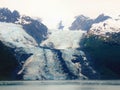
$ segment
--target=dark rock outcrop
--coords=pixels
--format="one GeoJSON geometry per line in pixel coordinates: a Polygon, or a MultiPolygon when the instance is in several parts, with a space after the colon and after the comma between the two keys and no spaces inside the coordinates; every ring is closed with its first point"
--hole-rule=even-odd
{"type": "Polygon", "coordinates": [[[88,17],[83,16],[85,15],[81,15],[74,18],[77,18],[75,20],[69,28],[71,30],[89,30],[91,26],[94,21],[88,17]]]}
{"type": "Polygon", "coordinates": [[[11,80],[15,79],[15,75],[16,76],[14,72],[15,70],[19,65],[19,64],[16,58],[13,53],[13,49],[9,47],[8,47],[5,45],[0,41],[0,80],[11,80]]]}
{"type": "Polygon", "coordinates": [[[47,37],[47,33],[48,35],[47,31],[47,27],[39,21],[37,20],[35,20],[27,16],[22,16],[21,18],[22,22],[23,20],[24,22],[20,23],[20,22],[17,23],[21,24],[26,32],[35,39],[38,44],[42,43],[40,42],[46,39],[47,37]],[[25,21],[26,23],[24,23],[25,21]]]}
{"type": "Polygon", "coordinates": [[[20,19],[20,15],[19,12],[15,10],[12,12],[7,8],[0,8],[0,22],[2,22],[15,23],[18,19],[19,17],[20,19]]]}

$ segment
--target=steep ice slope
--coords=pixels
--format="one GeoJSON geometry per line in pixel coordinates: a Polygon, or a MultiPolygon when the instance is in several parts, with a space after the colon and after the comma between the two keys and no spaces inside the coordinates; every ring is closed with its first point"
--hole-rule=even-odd
{"type": "Polygon", "coordinates": [[[34,48],[33,55],[31,55],[25,62],[24,60],[24,64],[21,69],[18,73],[18,75],[23,75],[23,79],[28,80],[62,80],[79,79],[94,79],[98,78],[97,75],[96,71],[94,71],[92,67],[90,65],[84,53],[77,50],[69,50],[71,49],[63,50],[59,51],[61,50],[50,49],[34,48]]]}
{"type": "Polygon", "coordinates": [[[13,46],[20,47],[32,47],[37,46],[37,44],[35,40],[25,32],[21,25],[18,25],[10,23],[1,23],[0,21],[0,40],[4,42],[7,42],[7,44],[12,44],[13,46]]]}
{"type": "MultiPolygon", "coordinates": [[[[40,49],[39,48],[38,54],[35,54],[33,55],[29,58],[27,60],[24,65],[22,69],[22,73],[26,73],[23,76],[24,79],[27,80],[59,80],[74,79],[84,79],[86,78],[87,80],[87,77],[86,77],[79,71],[78,70],[72,62],[71,59],[67,60],[65,60],[62,56],[62,52],[61,52],[58,50],[41,49],[40,49]],[[69,63],[69,64],[66,63],[70,62],[69,63]],[[72,65],[71,66],[71,67],[68,66],[72,65]]],[[[21,72],[20,70],[19,74],[21,72]]]]}
{"type": "Polygon", "coordinates": [[[85,31],[80,31],[82,30],[76,31],[64,30],[60,31],[62,30],[50,30],[50,36],[49,34],[48,39],[42,42],[41,45],[42,46],[50,47],[51,48],[62,49],[75,48],[73,49],[81,47],[79,45],[79,43],[81,39],[85,32],[86,33],[85,31]]]}

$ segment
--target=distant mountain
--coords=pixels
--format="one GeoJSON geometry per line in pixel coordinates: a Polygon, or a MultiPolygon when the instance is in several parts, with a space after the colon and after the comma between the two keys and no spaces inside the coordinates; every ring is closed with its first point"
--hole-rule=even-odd
{"type": "Polygon", "coordinates": [[[41,20],[34,19],[28,16],[23,15],[23,16],[19,14],[19,12],[15,10],[13,12],[11,11],[7,8],[0,8],[0,22],[14,23],[17,24],[22,25],[25,31],[34,38],[37,42],[38,43],[42,42],[41,41],[46,39],[47,35],[47,27],[43,24],[39,21],[41,20]]]}
{"type": "Polygon", "coordinates": [[[93,24],[97,23],[102,22],[112,17],[106,16],[103,14],[102,14],[100,15],[95,19],[90,19],[90,18],[83,15],[81,15],[74,18],[76,18],[73,22],[71,26],[68,28],[71,30],[84,30],[88,31],[91,27],[93,24]]]}
{"type": "Polygon", "coordinates": [[[89,29],[91,26],[93,22],[93,20],[88,17],[84,16],[85,15],[81,15],[74,18],[77,18],[75,20],[69,28],[71,30],[89,30],[89,29]]]}
{"type": "Polygon", "coordinates": [[[61,20],[58,24],[58,28],[59,30],[63,30],[64,27],[61,20]]]}
{"type": "Polygon", "coordinates": [[[9,23],[15,23],[18,19],[19,17],[20,19],[20,15],[19,12],[15,10],[12,12],[7,8],[0,8],[0,22],[9,22],[7,23],[11,22],[9,23]]]}
{"type": "Polygon", "coordinates": [[[111,18],[110,16],[107,16],[103,14],[100,14],[95,20],[94,18],[94,23],[92,24],[96,23],[99,23],[111,18]]]}

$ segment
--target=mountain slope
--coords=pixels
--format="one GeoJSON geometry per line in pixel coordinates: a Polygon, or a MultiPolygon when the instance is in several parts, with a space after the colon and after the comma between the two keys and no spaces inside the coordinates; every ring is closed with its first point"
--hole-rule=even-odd
{"type": "Polygon", "coordinates": [[[85,38],[84,38],[82,43],[82,47],[84,51],[85,52],[86,52],[89,57],[89,61],[90,59],[93,63],[93,65],[97,71],[98,72],[100,73],[100,78],[105,79],[119,79],[120,77],[119,68],[120,70],[119,64],[120,66],[120,21],[117,20],[117,21],[113,19],[108,19],[110,20],[107,20],[103,22],[96,24],[94,24],[87,34],[85,38]]]}

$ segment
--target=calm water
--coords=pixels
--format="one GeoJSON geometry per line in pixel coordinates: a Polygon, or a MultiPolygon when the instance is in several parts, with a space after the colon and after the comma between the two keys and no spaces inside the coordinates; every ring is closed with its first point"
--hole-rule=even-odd
{"type": "Polygon", "coordinates": [[[116,81],[0,81],[0,90],[120,90],[120,81],[118,80],[116,81]]]}

